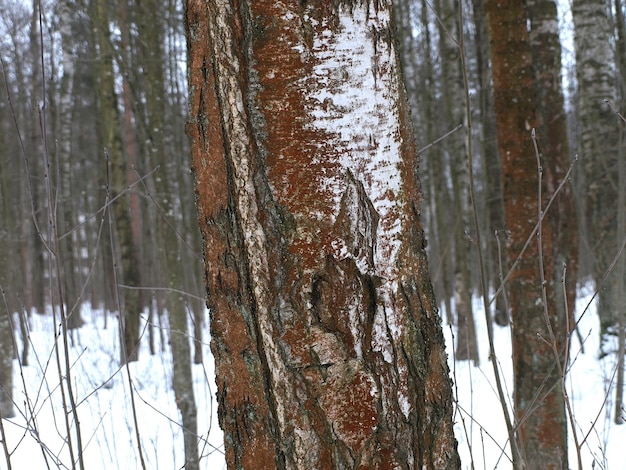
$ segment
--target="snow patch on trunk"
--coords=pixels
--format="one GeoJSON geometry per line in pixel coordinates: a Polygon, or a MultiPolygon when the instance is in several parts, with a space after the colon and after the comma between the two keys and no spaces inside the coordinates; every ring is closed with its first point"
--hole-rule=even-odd
{"type": "MultiPolygon", "coordinates": [[[[394,265],[399,249],[403,221],[397,206],[402,187],[400,171],[401,155],[400,147],[401,141],[397,101],[398,80],[395,71],[397,67],[395,50],[386,35],[390,25],[389,11],[359,8],[349,11],[344,7],[340,9],[338,32],[327,30],[316,36],[311,51],[315,58],[312,74],[316,84],[307,104],[312,118],[311,126],[335,138],[325,143],[326,148],[331,147],[340,166],[362,183],[366,193],[380,217],[374,256],[374,274],[387,278],[393,278],[394,265]]],[[[321,182],[325,185],[324,193],[331,195],[332,214],[338,214],[342,197],[346,190],[347,179],[345,175],[331,174],[321,182]]],[[[339,242],[333,246],[338,259],[348,254],[339,242]]],[[[314,158],[329,158],[322,149],[314,158]]]]}

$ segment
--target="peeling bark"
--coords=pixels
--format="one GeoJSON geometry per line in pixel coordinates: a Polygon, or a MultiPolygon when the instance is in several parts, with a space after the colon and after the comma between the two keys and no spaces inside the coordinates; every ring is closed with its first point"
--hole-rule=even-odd
{"type": "Polygon", "coordinates": [[[414,145],[400,81],[388,3],[235,1],[189,1],[187,9],[191,117],[187,130],[191,138],[200,227],[204,237],[213,350],[216,360],[220,425],[224,430],[228,468],[459,468],[459,461],[452,429],[452,397],[440,323],[431,289],[418,208],[420,196],[414,145]]]}

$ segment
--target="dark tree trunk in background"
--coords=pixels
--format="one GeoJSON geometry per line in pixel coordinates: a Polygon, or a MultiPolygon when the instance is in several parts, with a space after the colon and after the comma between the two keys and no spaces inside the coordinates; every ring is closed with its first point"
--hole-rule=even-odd
{"type": "MultiPolygon", "coordinates": [[[[556,313],[553,284],[554,275],[553,248],[555,231],[547,219],[541,230],[541,251],[543,258],[543,269],[549,288],[547,299],[542,299],[541,267],[539,261],[540,252],[535,236],[508,280],[507,286],[511,306],[514,380],[514,405],[517,429],[513,452],[514,467],[521,468],[567,469],[567,427],[561,379],[555,358],[553,346],[560,350],[565,338],[565,322],[556,313]]],[[[502,169],[506,223],[511,239],[508,251],[510,265],[517,258],[538,220],[538,169],[531,133],[538,123],[535,73],[527,24],[528,19],[524,0],[504,2],[500,0],[486,0],[485,5],[490,39],[499,150],[502,158],[502,169]]],[[[543,180],[541,207],[545,207],[547,181],[543,180]]]]}
{"type": "MultiPolygon", "coordinates": [[[[484,211],[487,216],[487,232],[484,238],[489,246],[484,251],[487,261],[487,267],[488,285],[496,291],[500,285],[500,272],[506,270],[506,266],[501,266],[500,261],[501,253],[506,251],[504,208],[502,188],[500,157],[498,153],[496,131],[496,119],[494,109],[494,104],[488,35],[483,0],[472,0],[475,26],[475,35],[478,88],[480,103],[480,108],[481,137],[479,145],[479,150],[483,157],[482,162],[485,191],[485,207],[484,211]]],[[[498,325],[503,326],[508,325],[509,315],[504,295],[500,294],[495,300],[493,318],[498,325]]],[[[506,254],[501,257],[506,259],[506,254]]]]}
{"type": "Polygon", "coordinates": [[[10,418],[15,416],[15,411],[13,403],[13,361],[14,353],[13,330],[10,317],[11,313],[7,310],[2,294],[0,294],[1,307],[0,308],[0,419],[5,418],[10,418]]]}
{"type": "Polygon", "coordinates": [[[460,467],[452,426],[452,396],[440,324],[430,284],[419,211],[420,196],[411,126],[402,92],[388,2],[317,2],[314,6],[302,2],[193,0],[186,5],[192,120],[187,128],[191,137],[200,223],[206,245],[206,272],[211,312],[212,348],[216,361],[220,426],[224,429],[228,468],[368,468],[455,469],[460,467]]]}
{"type": "MultiPolygon", "coordinates": [[[[530,38],[536,81],[537,107],[537,136],[544,179],[548,197],[553,195],[565,178],[572,159],[570,155],[567,136],[567,126],[562,87],[561,64],[561,46],[559,37],[557,3],[552,0],[527,0],[527,6],[531,24],[530,38]]],[[[546,222],[552,229],[552,249],[553,277],[549,280],[556,309],[556,323],[552,326],[559,330],[559,350],[563,350],[564,358],[569,346],[564,337],[575,329],[574,314],[578,268],[578,254],[579,242],[577,217],[572,186],[569,182],[561,188],[550,209],[546,222]]]]}
{"type": "Polygon", "coordinates": [[[182,228],[181,200],[175,196],[181,187],[178,177],[178,167],[182,161],[167,154],[168,138],[166,131],[166,96],[164,63],[164,21],[160,18],[152,18],[152,13],[160,8],[160,2],[155,0],[143,0],[138,6],[138,31],[141,38],[140,46],[142,78],[145,89],[145,121],[146,147],[151,168],[160,168],[153,186],[151,181],[148,186],[153,192],[158,211],[155,235],[158,242],[158,261],[164,274],[162,280],[170,291],[165,295],[170,328],[170,340],[172,355],[172,382],[177,406],[181,415],[184,434],[185,466],[187,470],[199,469],[198,446],[197,411],[193,386],[192,361],[188,320],[191,316],[188,300],[180,293],[192,286],[185,286],[183,271],[191,268],[186,265],[181,237],[184,232],[182,228]]]}
{"type": "MultiPolygon", "coordinates": [[[[121,120],[114,83],[113,58],[109,28],[107,6],[105,0],[94,0],[93,25],[100,52],[97,65],[99,84],[99,110],[101,117],[101,139],[110,169],[110,198],[114,199],[127,188],[127,164],[123,150],[121,131],[121,120]]],[[[140,290],[135,288],[140,286],[140,276],[138,251],[134,242],[132,230],[129,198],[127,194],[118,197],[113,205],[113,209],[121,266],[116,280],[118,285],[113,287],[119,294],[120,319],[121,325],[121,362],[138,360],[140,334],[139,330],[141,302],[140,290]]],[[[110,257],[112,253],[104,254],[110,257]]]]}

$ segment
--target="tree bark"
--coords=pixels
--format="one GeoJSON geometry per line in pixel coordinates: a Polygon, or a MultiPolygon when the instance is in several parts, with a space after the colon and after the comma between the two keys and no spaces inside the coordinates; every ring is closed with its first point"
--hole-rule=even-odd
{"type": "Polygon", "coordinates": [[[615,293],[626,288],[626,281],[607,271],[622,241],[617,239],[618,188],[626,183],[619,180],[619,172],[615,171],[618,166],[618,150],[619,130],[617,118],[606,101],[612,101],[616,94],[614,65],[616,58],[612,49],[613,40],[610,36],[611,29],[607,4],[604,0],[572,0],[572,12],[574,25],[578,88],[577,93],[577,103],[580,129],[579,150],[585,169],[586,187],[587,223],[594,255],[595,280],[598,287],[608,275],[598,294],[598,309],[602,345],[609,331],[616,331],[618,306],[614,305],[615,293]]]}
{"type": "MultiPolygon", "coordinates": [[[[59,215],[59,224],[61,233],[65,233],[77,225],[75,219],[77,214],[75,200],[72,196],[72,190],[75,183],[73,174],[75,169],[72,152],[72,131],[74,103],[74,76],[75,72],[74,61],[72,27],[73,14],[71,1],[61,1],[59,5],[59,27],[61,38],[61,64],[63,72],[59,89],[58,106],[58,119],[56,136],[58,140],[57,152],[60,169],[60,177],[57,183],[61,194],[58,211],[59,215]]],[[[59,241],[60,259],[63,279],[64,299],[68,311],[67,316],[68,327],[72,329],[82,326],[83,322],[80,312],[80,300],[79,270],[77,264],[78,250],[74,251],[74,247],[78,245],[78,233],[71,233],[59,241]]]]}
{"type": "Polygon", "coordinates": [[[231,0],[225,2],[192,0],[186,5],[192,121],[188,124],[195,173],[200,226],[204,236],[213,350],[216,361],[220,426],[224,429],[228,468],[460,468],[452,427],[452,397],[440,323],[432,294],[419,215],[419,191],[414,143],[400,79],[389,2],[288,2],[231,0]]]}
{"type": "MultiPolygon", "coordinates": [[[[527,0],[527,8],[531,22],[530,38],[536,81],[538,120],[537,131],[543,175],[549,196],[553,195],[564,180],[571,162],[567,134],[567,127],[562,87],[561,66],[561,47],[559,35],[557,5],[553,0],[527,0]]],[[[562,186],[552,205],[546,222],[551,225],[553,236],[552,250],[553,276],[551,280],[551,293],[556,310],[556,320],[555,326],[558,332],[558,348],[562,355],[561,360],[567,357],[569,345],[565,339],[573,331],[575,323],[573,314],[575,306],[578,265],[578,226],[572,184],[562,186]]]]}
{"type": "MultiPolygon", "coordinates": [[[[567,469],[567,427],[559,367],[555,367],[554,340],[560,347],[564,337],[562,330],[563,322],[556,314],[552,288],[546,299],[542,298],[541,255],[546,282],[552,287],[554,277],[553,252],[554,229],[547,221],[541,227],[541,248],[533,239],[510,276],[508,285],[512,322],[514,382],[514,403],[517,431],[513,451],[514,467],[520,468],[567,469]]],[[[527,24],[528,18],[524,0],[503,3],[499,0],[487,0],[485,4],[490,39],[499,150],[502,157],[502,174],[504,187],[505,217],[511,240],[508,252],[510,264],[515,261],[538,220],[539,202],[544,209],[546,200],[539,201],[537,161],[530,130],[537,128],[537,103],[535,74],[527,24]]],[[[542,195],[546,195],[545,180],[543,181],[542,195]]]]}

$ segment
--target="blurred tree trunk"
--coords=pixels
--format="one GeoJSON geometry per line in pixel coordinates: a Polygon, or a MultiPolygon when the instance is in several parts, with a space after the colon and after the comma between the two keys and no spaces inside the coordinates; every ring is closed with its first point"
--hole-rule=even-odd
{"type": "Polygon", "coordinates": [[[317,2],[314,6],[300,2],[191,0],[186,7],[192,121],[188,124],[196,179],[200,228],[204,235],[213,349],[216,361],[220,426],[224,429],[228,468],[369,468],[454,469],[460,467],[452,426],[452,395],[441,330],[429,278],[420,218],[414,142],[400,79],[389,2],[317,2]]]}
{"type": "Polygon", "coordinates": [[[192,362],[188,321],[189,303],[181,292],[185,290],[183,269],[187,269],[183,252],[182,215],[184,210],[178,197],[173,196],[180,193],[179,166],[183,164],[182,158],[176,158],[180,154],[170,147],[166,124],[167,106],[166,102],[165,73],[166,60],[163,49],[165,24],[152,14],[160,8],[160,2],[153,0],[142,0],[137,6],[137,22],[138,34],[141,38],[140,44],[142,77],[145,95],[146,141],[150,164],[152,168],[160,167],[154,187],[151,187],[160,213],[156,229],[156,238],[158,242],[158,251],[166,285],[171,291],[167,293],[166,299],[170,325],[170,340],[173,364],[173,385],[177,407],[181,414],[184,434],[185,468],[191,470],[199,468],[198,452],[197,413],[193,387],[192,362]]]}
{"type": "MultiPolygon", "coordinates": [[[[480,123],[481,137],[479,147],[482,158],[485,192],[485,213],[487,217],[487,236],[482,238],[487,242],[487,248],[484,252],[487,259],[487,285],[492,287],[496,291],[500,285],[499,271],[506,271],[508,267],[499,265],[499,253],[497,239],[499,233],[503,232],[505,226],[502,187],[500,157],[498,153],[496,133],[496,122],[490,61],[490,53],[486,20],[483,0],[472,0],[475,29],[475,41],[478,91],[480,103],[480,123]]],[[[495,299],[493,319],[500,326],[508,325],[509,313],[502,294],[495,299]]],[[[505,243],[501,242],[499,247],[505,251],[505,243]]]]}
{"type": "MultiPolygon", "coordinates": [[[[76,220],[75,200],[73,196],[74,186],[74,174],[72,148],[72,120],[74,109],[74,60],[73,45],[75,40],[72,29],[72,4],[68,1],[60,1],[59,6],[59,29],[61,37],[61,57],[62,77],[60,83],[58,103],[58,116],[56,138],[58,143],[56,148],[60,170],[58,184],[60,196],[58,211],[60,234],[67,232],[77,225],[76,220]]],[[[77,260],[78,250],[74,252],[74,247],[79,246],[78,233],[66,233],[66,236],[59,240],[60,260],[63,278],[64,298],[67,308],[68,328],[76,328],[82,326],[82,322],[80,311],[81,300],[79,294],[77,260]]]]}
{"type": "MultiPolygon", "coordinates": [[[[545,303],[542,298],[538,243],[533,240],[523,254],[517,267],[510,276],[508,285],[512,323],[514,380],[514,404],[517,429],[513,451],[514,467],[521,468],[567,469],[567,427],[559,367],[555,367],[552,333],[556,336],[557,347],[564,341],[562,320],[556,314],[552,288],[545,303]]],[[[538,169],[530,131],[537,127],[537,108],[536,85],[527,23],[528,19],[524,0],[504,2],[500,0],[486,0],[485,4],[490,40],[499,151],[502,159],[506,224],[512,238],[508,252],[510,264],[518,257],[538,218],[538,169]]],[[[541,245],[545,278],[550,285],[554,277],[553,253],[554,233],[552,225],[547,221],[542,224],[541,245]]],[[[541,193],[546,195],[545,179],[541,193]]],[[[545,196],[540,205],[545,207],[545,196]]]]}
{"type": "MultiPolygon", "coordinates": [[[[44,313],[46,301],[52,302],[51,298],[46,298],[46,275],[47,269],[44,257],[45,249],[40,237],[43,235],[37,232],[40,227],[43,231],[47,224],[44,216],[46,212],[42,185],[23,186],[22,193],[26,217],[22,225],[23,231],[23,266],[24,284],[31,293],[31,308],[40,313],[44,313]],[[33,219],[37,221],[38,227],[29,222],[33,219]]],[[[29,83],[23,82],[29,91],[30,100],[26,99],[26,106],[24,118],[21,122],[28,122],[26,132],[27,137],[26,149],[27,155],[41,155],[41,133],[38,108],[42,97],[41,70],[41,53],[39,30],[39,0],[33,0],[31,18],[29,26],[29,83]]],[[[27,177],[32,178],[43,173],[41,158],[30,158],[30,173],[27,177]]],[[[17,56],[16,62],[21,62],[17,56]]]]}
{"type": "Polygon", "coordinates": [[[618,278],[615,272],[609,273],[604,285],[600,288],[621,241],[617,239],[618,188],[626,183],[619,180],[618,163],[618,146],[619,132],[618,121],[607,102],[612,102],[616,96],[615,59],[611,24],[606,0],[572,0],[572,11],[574,23],[578,89],[577,102],[580,132],[579,150],[585,169],[589,235],[592,242],[595,264],[595,280],[599,289],[598,304],[602,350],[607,333],[616,331],[619,307],[614,303],[616,293],[626,288],[626,280],[618,278]]]}
{"type": "MultiPolygon", "coordinates": [[[[111,173],[111,191],[110,198],[114,199],[124,191],[127,186],[127,166],[122,146],[121,121],[114,82],[113,55],[110,38],[108,8],[105,0],[95,0],[93,22],[100,54],[97,59],[99,86],[99,110],[101,117],[102,144],[108,157],[111,173]]],[[[128,195],[123,195],[117,198],[113,206],[116,233],[120,251],[121,273],[117,278],[118,286],[114,286],[119,295],[121,334],[121,362],[137,361],[139,351],[139,333],[141,307],[140,290],[131,288],[140,286],[140,277],[138,253],[133,237],[128,195]],[[130,289],[117,287],[121,284],[131,287],[130,289]]]]}
{"type": "MultiPolygon", "coordinates": [[[[617,307],[618,347],[618,359],[616,381],[614,423],[623,424],[626,418],[626,410],[623,399],[624,391],[624,361],[626,353],[626,286],[615,290],[616,297],[613,301],[617,307]]],[[[625,123],[621,121],[620,126],[618,153],[618,179],[620,183],[618,187],[617,208],[618,208],[616,241],[618,246],[626,236],[626,146],[625,123]]],[[[623,104],[626,94],[626,26],[623,6],[621,0],[615,0],[615,18],[617,33],[616,54],[619,76],[619,95],[623,104]]],[[[617,262],[615,275],[618,280],[623,279],[626,285],[626,256],[623,252],[617,262]]]]}
{"type": "MultiPolygon", "coordinates": [[[[457,330],[457,346],[455,350],[455,360],[472,360],[476,365],[479,360],[472,304],[472,289],[469,266],[470,245],[469,236],[469,180],[466,141],[467,135],[463,132],[455,132],[441,143],[450,162],[454,213],[454,294],[457,330]]],[[[439,15],[440,35],[440,51],[442,59],[442,84],[444,92],[444,106],[445,122],[452,126],[460,125],[465,122],[465,96],[459,39],[463,32],[459,20],[459,0],[437,0],[435,8],[439,15]]]]}
{"type": "Polygon", "coordinates": [[[13,330],[10,317],[12,313],[8,311],[3,298],[0,298],[2,302],[0,309],[0,419],[15,417],[15,410],[13,404],[13,361],[14,353],[13,330]]]}
{"type": "MultiPolygon", "coordinates": [[[[566,118],[563,95],[561,69],[561,48],[558,22],[557,5],[554,0],[527,0],[527,8],[531,22],[530,37],[536,81],[537,107],[537,135],[544,180],[549,196],[553,195],[564,180],[571,161],[568,143],[566,118]]],[[[562,187],[553,203],[546,221],[552,228],[552,251],[553,277],[549,288],[556,308],[556,322],[552,325],[558,333],[558,348],[565,358],[570,344],[565,338],[574,330],[574,314],[578,268],[578,253],[579,243],[577,218],[572,185],[568,183],[562,187]],[[564,289],[567,302],[564,302],[564,289]]]]}
{"type": "MultiPolygon", "coordinates": [[[[626,351],[626,289],[617,287],[614,292],[613,304],[617,307],[617,323],[617,369],[615,387],[615,399],[614,422],[618,424],[623,424],[626,417],[626,410],[623,399],[624,391],[624,362],[626,351]]],[[[621,243],[626,243],[626,184],[622,183],[618,187],[617,202],[618,212],[616,216],[617,228],[616,233],[617,241],[625,240],[621,243]]],[[[620,129],[618,153],[618,178],[620,182],[626,182],[626,142],[624,124],[620,129]]],[[[626,254],[622,253],[616,263],[614,275],[618,281],[626,278],[626,254]]]]}
{"type": "MultiPolygon", "coordinates": [[[[429,28],[423,27],[423,35],[415,39],[413,32],[416,24],[428,25],[432,18],[430,7],[423,1],[418,5],[410,0],[402,0],[394,4],[396,23],[401,25],[399,32],[403,74],[407,90],[407,96],[411,109],[411,115],[415,137],[423,148],[422,177],[422,186],[426,203],[422,215],[428,241],[428,253],[432,281],[436,296],[445,308],[447,324],[455,323],[452,313],[453,282],[454,270],[452,265],[453,237],[449,213],[439,207],[452,207],[452,199],[446,178],[441,177],[446,166],[446,158],[441,145],[432,143],[451,129],[442,127],[435,111],[438,107],[436,84],[440,81],[435,77],[435,69],[432,57],[436,41],[432,40],[429,28]]],[[[446,121],[445,126],[451,125],[446,121]]]]}
{"type": "MultiPolygon", "coordinates": [[[[8,200],[10,193],[9,180],[9,167],[6,163],[10,161],[9,154],[5,153],[10,148],[6,138],[6,125],[9,121],[5,106],[0,106],[0,220],[2,224],[0,228],[0,419],[15,417],[13,402],[13,365],[14,351],[13,330],[10,316],[13,312],[8,301],[6,289],[12,276],[9,267],[14,261],[12,253],[15,253],[15,242],[11,240],[18,233],[10,231],[15,229],[15,220],[11,213],[11,207],[13,203],[8,200]]],[[[7,100],[5,84],[0,82],[0,100],[7,100]]],[[[2,65],[2,76],[6,79],[4,64],[4,59],[2,65]]]]}
{"type": "MultiPolygon", "coordinates": [[[[136,144],[135,120],[132,103],[133,100],[130,81],[130,70],[132,63],[130,49],[131,45],[130,36],[127,0],[119,0],[119,24],[121,41],[120,46],[120,53],[122,60],[122,92],[123,114],[123,145],[126,158],[126,180],[128,187],[133,187],[137,182],[137,175],[140,168],[137,156],[136,144]]],[[[139,195],[136,188],[129,192],[128,198],[133,242],[137,249],[137,256],[141,263],[140,272],[145,264],[142,246],[142,237],[139,195]]],[[[142,294],[140,300],[141,309],[146,306],[142,294]]]]}

